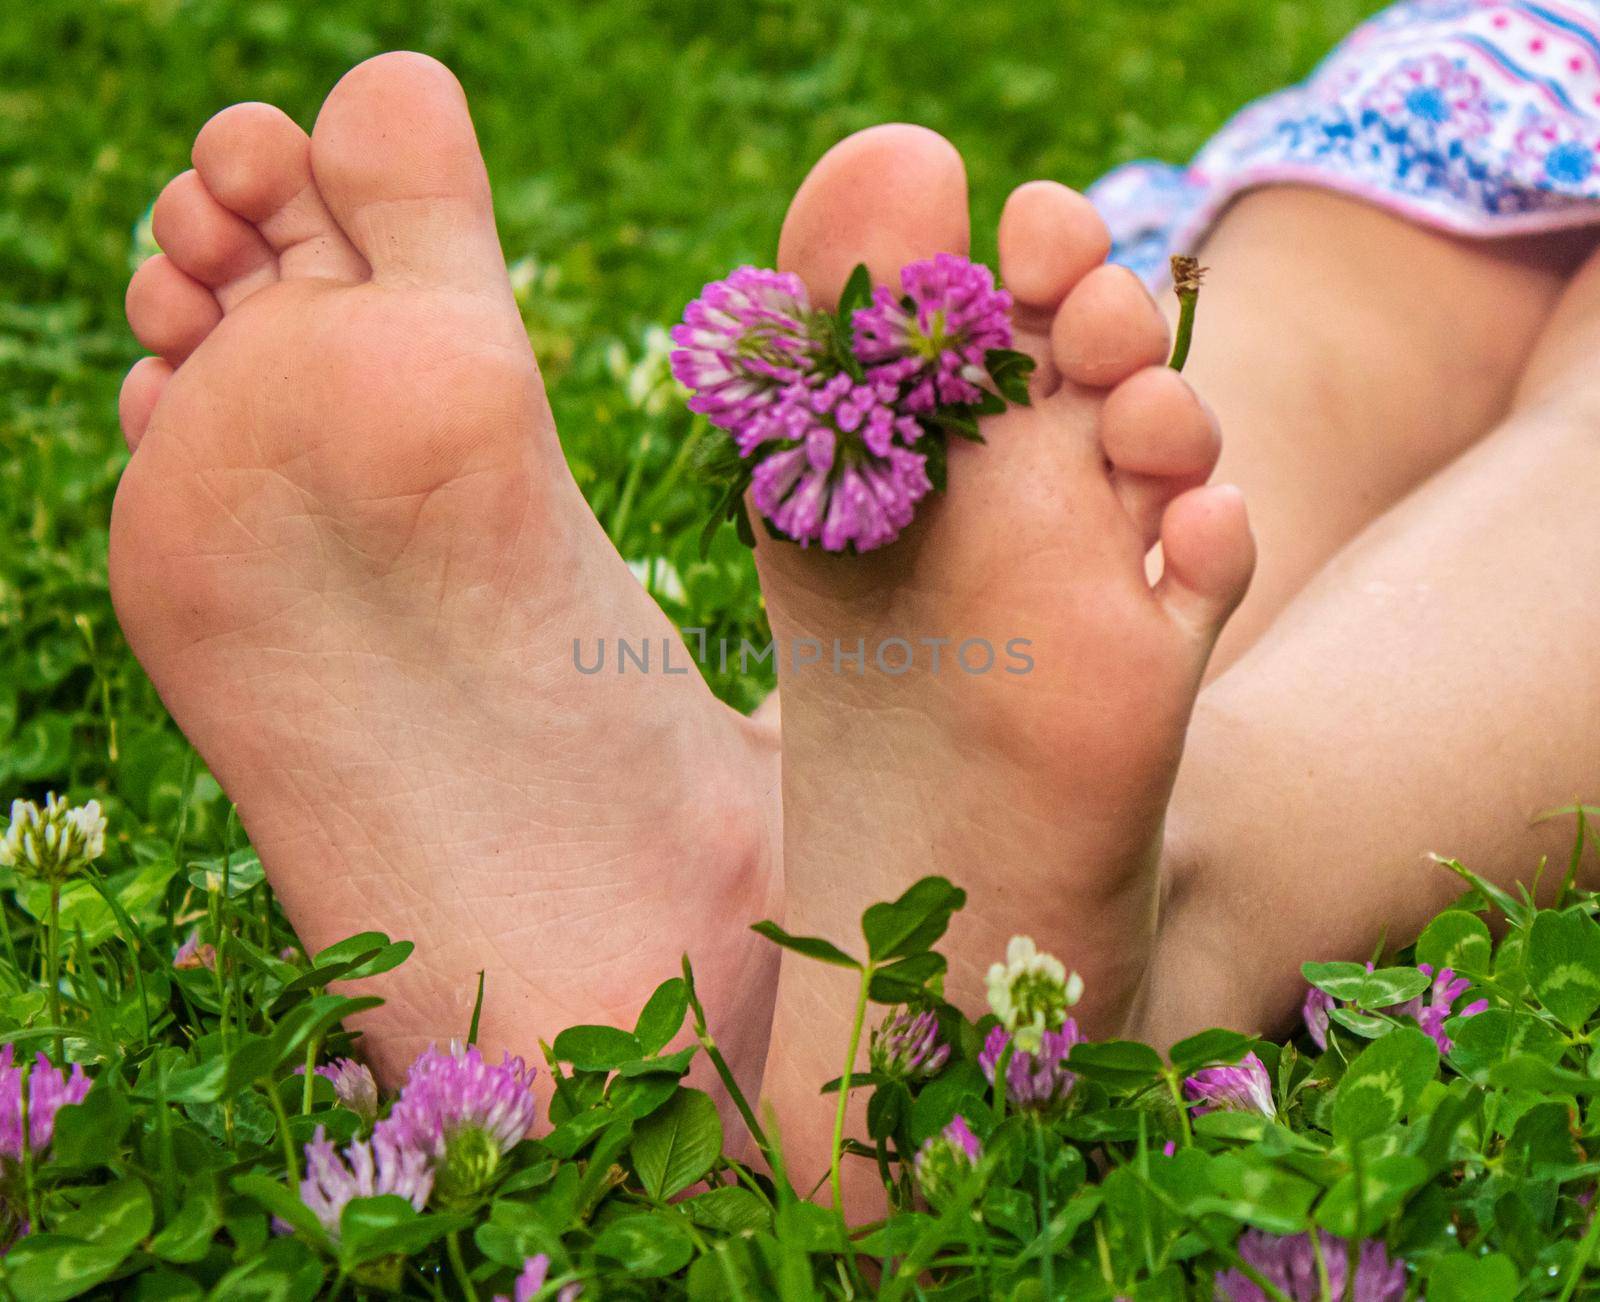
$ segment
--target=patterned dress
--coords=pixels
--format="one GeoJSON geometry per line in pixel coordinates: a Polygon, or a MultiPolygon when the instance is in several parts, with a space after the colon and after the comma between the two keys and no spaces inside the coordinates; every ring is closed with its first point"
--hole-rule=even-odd
{"type": "Polygon", "coordinates": [[[1305,82],[1257,101],[1232,118],[1186,169],[1149,161],[1127,164],[1100,180],[1087,192],[1112,228],[1114,260],[1130,266],[1154,285],[1164,283],[1169,254],[1192,251],[1231,201],[1251,188],[1288,182],[1346,192],[1427,225],[1468,236],[1487,237],[1544,231],[1600,222],[1600,0],[1544,0],[1534,4],[1496,0],[1405,0],[1363,24],[1332,52],[1305,82]]]}

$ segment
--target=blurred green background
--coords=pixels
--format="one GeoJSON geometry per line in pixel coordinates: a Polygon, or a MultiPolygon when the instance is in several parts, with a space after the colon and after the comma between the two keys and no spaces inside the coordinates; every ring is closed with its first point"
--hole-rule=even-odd
{"type": "MultiPolygon", "coordinates": [[[[883,120],[910,120],[941,130],[963,149],[971,169],[977,257],[992,258],[992,227],[1009,186],[1039,176],[1082,186],[1112,165],[1141,155],[1183,160],[1239,105],[1303,73],[1375,4],[1370,0],[988,0],[583,2],[332,0],[303,4],[218,0],[13,0],[0,15],[0,797],[66,788],[123,805],[146,824],[223,817],[221,795],[188,754],[122,643],[105,594],[105,524],[123,456],[114,410],[121,372],[139,354],[120,317],[124,282],[140,251],[134,227],[166,179],[185,167],[193,133],[214,112],[237,99],[273,100],[309,128],[323,95],[349,65],[387,48],[414,47],[447,61],[466,85],[495,187],[500,230],[574,471],[597,513],[679,622],[739,636],[763,625],[752,567],[726,528],[705,564],[695,550],[706,501],[682,473],[689,422],[664,371],[663,331],[701,284],[742,261],[770,262],[785,202],[813,158],[847,132],[883,120]]],[[[747,709],[765,685],[727,676],[713,686],[747,709]]]]}

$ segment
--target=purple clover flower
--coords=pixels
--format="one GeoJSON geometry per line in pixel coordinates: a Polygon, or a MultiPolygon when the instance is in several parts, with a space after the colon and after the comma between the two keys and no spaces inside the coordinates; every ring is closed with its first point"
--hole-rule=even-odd
{"type": "Polygon", "coordinates": [[[330,1081],[339,1104],[360,1117],[365,1124],[371,1125],[376,1117],[379,1104],[378,1086],[372,1073],[366,1065],[349,1058],[339,1058],[316,1068],[316,1074],[330,1081]]]}
{"type": "Polygon", "coordinates": [[[419,1148],[441,1158],[449,1141],[457,1131],[471,1127],[487,1134],[503,1154],[527,1137],[537,1115],[537,1100],[531,1088],[536,1071],[508,1053],[500,1065],[485,1063],[478,1046],[453,1043],[448,1051],[428,1048],[413,1062],[398,1099],[384,1125],[419,1148]]]}
{"type": "MultiPolygon", "coordinates": [[[[494,1302],[532,1302],[544,1287],[550,1267],[550,1257],[543,1252],[526,1259],[523,1267],[514,1284],[513,1296],[509,1297],[503,1294],[495,1295],[494,1302]]],[[[581,1295],[582,1284],[575,1282],[564,1286],[556,1295],[556,1302],[572,1302],[581,1295]]]]}
{"type": "Polygon", "coordinates": [[[937,1019],[931,1011],[915,1013],[903,1008],[887,1018],[872,1032],[869,1044],[869,1059],[873,1070],[883,1075],[900,1079],[911,1079],[930,1076],[938,1072],[950,1058],[950,1046],[941,1041],[937,1019]]]}
{"type": "Polygon", "coordinates": [[[1011,348],[1011,294],[997,288],[989,268],[945,252],[927,260],[911,263],[902,269],[900,295],[884,285],[875,289],[871,305],[854,312],[852,352],[868,367],[868,379],[884,381],[904,389],[903,409],[918,414],[931,413],[937,406],[978,403],[985,394],[980,383],[987,378],[986,354],[989,350],[1011,348]]]}
{"type": "Polygon", "coordinates": [[[842,372],[819,385],[791,384],[767,407],[734,431],[735,443],[743,457],[761,456],[752,476],[751,495],[757,510],[785,535],[804,546],[817,541],[827,551],[868,551],[893,541],[913,517],[916,505],[931,487],[923,454],[910,450],[923,431],[916,419],[896,412],[893,385],[857,382],[842,372]]]}
{"type": "Polygon", "coordinates": [[[1330,1014],[1337,1004],[1333,997],[1315,986],[1308,989],[1302,1008],[1302,1017],[1309,1036],[1319,1049],[1326,1050],[1330,1025],[1330,1014]]]}
{"type": "Polygon", "coordinates": [[[1423,1031],[1433,1038],[1442,1053],[1448,1053],[1454,1045],[1444,1030],[1444,1023],[1453,1016],[1468,1017],[1477,1015],[1489,1007],[1487,999],[1479,998],[1458,1011],[1453,1004],[1472,985],[1469,979],[1456,976],[1452,969],[1444,968],[1435,973],[1432,965],[1418,964],[1418,970],[1432,977],[1432,985],[1424,994],[1387,1011],[1392,1015],[1410,1015],[1423,1031]]]}
{"type": "Polygon", "coordinates": [[[509,1297],[503,1294],[497,1294],[493,1302],[531,1302],[543,1287],[549,1271],[550,1261],[548,1254],[540,1253],[525,1259],[524,1266],[514,1283],[513,1295],[509,1297]]]}
{"type": "MultiPolygon", "coordinates": [[[[1319,1302],[1324,1296],[1344,1299],[1348,1266],[1347,1243],[1330,1235],[1318,1235],[1330,1289],[1325,1296],[1316,1263],[1315,1251],[1309,1233],[1279,1236],[1252,1229],[1242,1233],[1235,1246],[1240,1256],[1293,1302],[1319,1302]]],[[[1383,1243],[1369,1239],[1361,1244],[1351,1296],[1352,1302],[1403,1302],[1408,1282],[1404,1264],[1390,1259],[1383,1243]]],[[[1266,1302],[1266,1293],[1236,1268],[1216,1275],[1217,1296],[1229,1302],[1266,1302]]]]}
{"type": "MultiPolygon", "coordinates": [[[[82,1103],[92,1084],[80,1065],[74,1064],[69,1073],[57,1068],[44,1053],[39,1052],[27,1080],[27,1140],[30,1151],[37,1158],[46,1152],[53,1138],[56,1115],[63,1105],[82,1103]]],[[[12,1045],[6,1044],[0,1051],[0,1171],[21,1163],[23,1155],[23,1068],[14,1065],[12,1045]]]]}
{"type": "Polygon", "coordinates": [[[983,1157],[982,1143],[963,1116],[958,1114],[944,1128],[941,1133],[926,1140],[913,1159],[913,1169],[918,1185],[930,1204],[938,1205],[959,1189],[965,1178],[977,1168],[983,1157]]]}
{"type": "MultiPolygon", "coordinates": [[[[1418,970],[1432,978],[1432,984],[1424,994],[1377,1011],[1393,1017],[1410,1017],[1433,1039],[1442,1053],[1450,1053],[1453,1043],[1445,1032],[1444,1025],[1449,1018],[1474,1016],[1488,1009],[1488,1000],[1481,998],[1458,1010],[1454,1008],[1454,1003],[1470,986],[1470,980],[1457,976],[1451,968],[1442,968],[1436,974],[1431,964],[1418,964],[1418,970]]],[[[1327,1049],[1331,1011],[1341,1005],[1333,997],[1314,987],[1308,991],[1301,1013],[1309,1035],[1319,1049],[1327,1049]]],[[[1374,963],[1367,962],[1367,971],[1374,971],[1374,963]]]]}
{"type": "Polygon", "coordinates": [[[440,1196],[447,1202],[472,1195],[487,1185],[502,1156],[528,1136],[537,1116],[538,1100],[531,1087],[536,1071],[507,1053],[499,1066],[486,1063],[477,1047],[453,1043],[447,1052],[432,1047],[417,1056],[390,1114],[374,1128],[374,1137],[381,1135],[399,1147],[420,1150],[438,1163],[437,1180],[440,1196]]]}
{"type": "Polygon", "coordinates": [[[312,1140],[305,1145],[306,1173],[300,1184],[301,1201],[312,1211],[332,1238],[338,1239],[341,1215],[351,1199],[393,1194],[406,1199],[419,1213],[425,1207],[434,1183],[434,1169],[429,1153],[397,1141],[396,1136],[377,1133],[369,1140],[354,1140],[341,1154],[319,1125],[312,1140]]]}
{"type": "MultiPolygon", "coordinates": [[[[512,1289],[512,1296],[508,1297],[502,1291],[494,1295],[494,1302],[533,1302],[550,1274],[550,1252],[539,1252],[538,1256],[528,1257],[522,1265],[522,1271],[512,1289]]],[[[555,1294],[555,1302],[572,1302],[584,1289],[583,1284],[573,1283],[555,1294]]]]}
{"type": "MultiPolygon", "coordinates": [[[[1031,1053],[1014,1047],[1005,1069],[1005,1090],[1007,1099],[1018,1108],[1042,1111],[1065,1101],[1076,1083],[1076,1075],[1065,1066],[1072,1047],[1085,1040],[1075,1020],[1068,1017],[1059,1029],[1042,1031],[1039,1051],[1031,1053]]],[[[979,1057],[979,1065],[992,1086],[1001,1060],[1013,1041],[1012,1033],[997,1025],[989,1033],[979,1057]]]]}
{"type": "Polygon", "coordinates": [[[945,1140],[958,1149],[969,1165],[975,1167],[981,1160],[983,1152],[982,1144],[964,1117],[958,1114],[952,1120],[944,1129],[942,1133],[945,1140]]]}
{"type": "Polygon", "coordinates": [[[1195,1104],[1193,1110],[1197,1115],[1217,1110],[1230,1111],[1256,1111],[1271,1119],[1276,1116],[1271,1080],[1263,1063],[1255,1053],[1251,1051],[1236,1065],[1205,1068],[1186,1078],[1183,1084],[1184,1095],[1195,1104]]]}
{"type": "Polygon", "coordinates": [[[985,395],[988,351],[1011,345],[1011,296],[995,287],[992,272],[959,256],[943,254],[902,269],[900,294],[880,286],[871,304],[853,313],[851,348],[866,375],[842,370],[831,316],[812,308],[799,277],[747,266],[705,287],[673,331],[672,373],[693,392],[688,406],[731,434],[739,455],[752,462],[750,500],[777,531],[803,546],[819,542],[825,551],[869,551],[896,540],[931,487],[926,456],[914,448],[924,429],[920,420],[942,406],[978,403],[985,395]]]}
{"type": "Polygon", "coordinates": [[[198,927],[191,929],[187,937],[175,952],[172,963],[173,967],[178,970],[214,969],[216,962],[216,951],[214,946],[208,942],[202,943],[198,927]]]}
{"type": "Polygon", "coordinates": [[[683,322],[671,330],[671,339],[678,346],[669,359],[674,376],[694,393],[687,404],[719,427],[735,432],[774,401],[782,388],[811,382],[823,345],[803,281],[794,275],[743,265],[725,279],[709,283],[685,311],[683,322]]]}

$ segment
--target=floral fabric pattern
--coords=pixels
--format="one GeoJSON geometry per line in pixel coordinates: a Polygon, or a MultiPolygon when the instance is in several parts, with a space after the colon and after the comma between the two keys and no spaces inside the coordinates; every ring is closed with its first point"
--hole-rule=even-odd
{"type": "Polygon", "coordinates": [[[1487,237],[1551,230],[1600,222],[1600,0],[1549,0],[1514,4],[1501,0],[1405,0],[1363,24],[1332,52],[1305,82],[1251,104],[1226,124],[1186,169],[1142,160],[1112,171],[1088,192],[1113,231],[1113,260],[1131,267],[1153,285],[1162,283],[1169,254],[1190,252],[1230,202],[1249,189],[1286,182],[1350,193],[1426,225],[1469,236],[1487,237]]]}

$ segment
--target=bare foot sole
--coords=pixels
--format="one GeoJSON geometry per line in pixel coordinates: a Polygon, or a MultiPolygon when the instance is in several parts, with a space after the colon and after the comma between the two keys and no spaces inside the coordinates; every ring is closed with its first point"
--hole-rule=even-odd
{"type": "Polygon", "coordinates": [[[697,676],[587,676],[574,667],[574,639],[677,636],[612,548],[571,479],[503,266],[485,173],[461,89],[443,66],[416,54],[388,54],[358,66],[331,92],[310,138],[274,107],[242,103],[218,115],[199,133],[193,163],[160,197],[153,222],[164,252],[139,269],[127,296],[134,333],[155,353],[128,375],[121,410],[133,456],[115,500],[110,559],[113,596],[128,639],[175,717],[232,797],[293,923],[312,949],[370,927],[418,942],[416,957],[384,981],[388,1004],[365,1023],[377,1065],[394,1074],[423,1043],[465,1033],[480,968],[487,971],[484,1047],[537,1054],[537,1039],[575,1021],[627,1021],[688,950],[731,1055],[754,1077],[766,1044],[773,961],[742,924],[776,911],[778,888],[769,822],[777,770],[774,737],[715,702],[697,676]]]}
{"type": "MultiPolygon", "coordinates": [[[[863,556],[835,556],[763,539],[756,554],[779,645],[815,638],[824,654],[781,659],[788,929],[833,936],[870,901],[891,898],[930,870],[952,877],[972,898],[949,936],[949,997],[977,1010],[984,972],[1014,933],[1030,934],[1083,975],[1088,990],[1080,1010],[1090,1032],[1112,1033],[1137,1004],[1157,930],[1163,819],[1200,677],[1218,631],[1246,589],[1254,550],[1239,492],[1206,484],[1221,445],[1213,419],[1182,378],[1163,365],[1170,341],[1159,311],[1132,273],[1104,264],[1109,237],[1087,202],[1061,186],[1036,181],[1011,196],[999,232],[1001,276],[1017,298],[1020,342],[1038,361],[1032,407],[1014,407],[983,425],[987,445],[951,448],[948,494],[930,503],[897,544],[863,556]],[[1152,586],[1145,559],[1159,540],[1166,570],[1152,586]],[[893,673],[878,665],[877,648],[908,644],[916,655],[892,651],[893,673]],[[866,650],[864,666],[832,657],[833,647],[866,650]]],[[[949,143],[913,127],[866,131],[831,150],[800,189],[785,226],[779,264],[804,278],[815,300],[833,302],[853,264],[864,260],[881,283],[908,261],[968,247],[965,170],[949,143]]],[[[816,1082],[837,1075],[855,991],[847,973],[813,964],[784,965],[768,1079],[803,1183],[819,1173],[816,1082]]]]}

